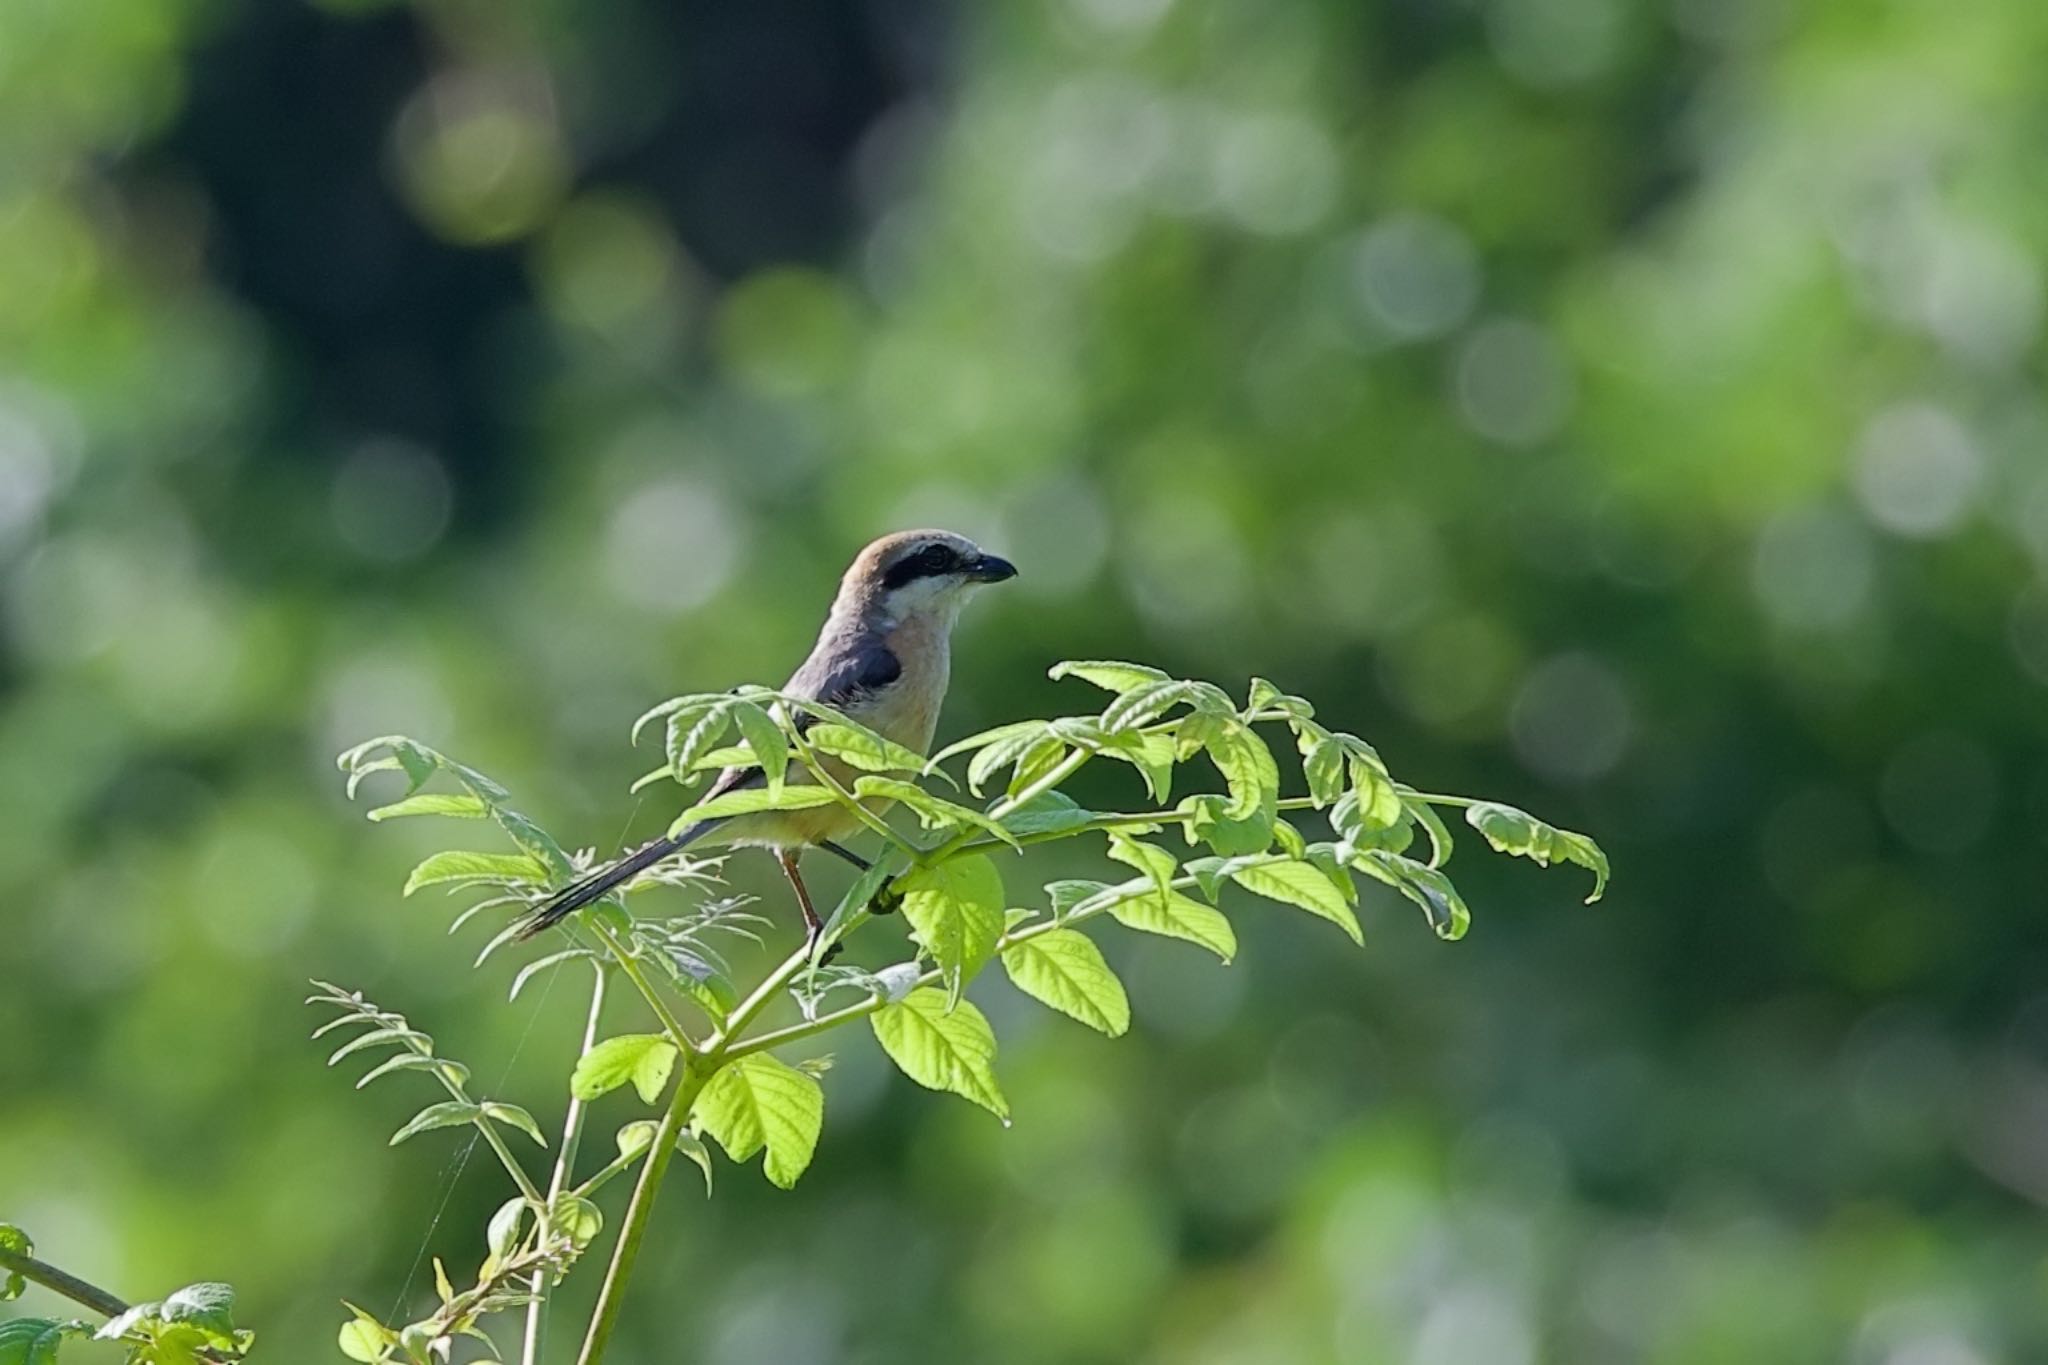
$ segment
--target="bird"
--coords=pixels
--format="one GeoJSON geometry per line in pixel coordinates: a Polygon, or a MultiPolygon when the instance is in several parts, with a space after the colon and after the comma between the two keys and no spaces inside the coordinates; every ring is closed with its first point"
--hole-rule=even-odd
{"type": "MultiPolygon", "coordinates": [[[[846,570],[814,648],[781,689],[793,698],[819,702],[920,755],[928,750],[949,685],[951,629],[975,589],[1016,577],[1017,567],[955,532],[927,529],[891,533],[869,543],[846,570]]],[[[699,821],[595,869],[549,896],[532,910],[518,937],[531,938],[605,896],[649,867],[693,845],[765,848],[772,852],[794,891],[812,943],[824,927],[797,867],[804,849],[821,848],[865,871],[870,864],[840,842],[862,826],[858,817],[837,803],[798,810],[766,811],[699,821]]],[[[765,783],[760,767],[727,767],[710,785],[703,800],[765,783]]],[[[823,765],[841,783],[850,786],[858,774],[830,757],[823,765]]],[[[808,782],[809,775],[792,768],[788,782],[808,782]]],[[[792,719],[801,731],[813,717],[801,713],[792,719]]],[[[890,803],[875,799],[868,807],[878,814],[890,803]]]]}

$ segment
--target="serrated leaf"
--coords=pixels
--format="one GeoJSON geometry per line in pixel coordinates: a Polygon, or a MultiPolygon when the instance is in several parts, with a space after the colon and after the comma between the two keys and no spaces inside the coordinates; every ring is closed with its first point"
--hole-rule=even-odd
{"type": "Polygon", "coordinates": [[[1103,729],[1110,734],[1141,727],[1157,719],[1177,705],[1191,700],[1194,694],[1191,683],[1172,679],[1162,679],[1138,684],[1120,693],[1102,712],[1101,722],[1103,729]]]}
{"type": "Polygon", "coordinates": [[[482,1111],[485,1118],[510,1125],[529,1136],[537,1144],[545,1148],[548,1144],[532,1114],[518,1105],[497,1101],[485,1101],[482,1105],[482,1111]]]}
{"type": "Polygon", "coordinates": [[[471,794],[418,793],[393,803],[369,811],[366,818],[378,822],[398,818],[433,815],[479,820],[488,816],[490,808],[479,798],[471,794]]]}
{"type": "Polygon", "coordinates": [[[1607,856],[1590,837],[1552,826],[1522,810],[1499,803],[1479,801],[1466,810],[1467,823],[1479,831],[1495,851],[1526,857],[1545,867],[1554,861],[1567,861],[1593,872],[1595,883],[1586,903],[1593,903],[1602,897],[1610,873],[1607,856]]]}
{"type": "Polygon", "coordinates": [[[668,828],[671,835],[700,821],[771,810],[784,811],[814,808],[833,804],[838,799],[828,788],[810,783],[786,782],[779,792],[763,788],[742,788],[701,802],[685,810],[668,828]]]}
{"type": "Polygon", "coordinates": [[[1075,677],[1111,692],[1121,693],[1148,682],[1167,681],[1170,676],[1161,670],[1146,665],[1117,661],[1099,660],[1063,661],[1054,665],[1047,674],[1054,680],[1075,677]]]}
{"type": "Polygon", "coordinates": [[[1124,988],[1091,939],[1074,930],[1055,929],[1034,934],[1002,950],[1002,961],[1008,976],[1020,990],[1058,1011],[1113,1038],[1128,1031],[1131,1009],[1124,988]]]}
{"type": "Polygon", "coordinates": [[[761,768],[770,791],[781,789],[789,760],[788,740],[775,719],[762,707],[751,702],[741,701],[733,705],[733,720],[752,753],[754,762],[761,768]]]}
{"type": "Polygon", "coordinates": [[[1017,763],[1039,746],[1050,743],[1057,748],[1064,747],[1049,739],[1046,722],[1032,721],[987,732],[993,736],[971,759],[967,771],[968,789],[978,795],[987,781],[1003,768],[1017,763]]]}
{"type": "Polygon", "coordinates": [[[874,773],[901,772],[922,773],[928,761],[921,755],[870,730],[841,721],[819,722],[806,732],[806,738],[813,748],[861,771],[874,773]]]}
{"type": "Polygon", "coordinates": [[[901,880],[902,911],[943,975],[950,1001],[957,1002],[963,988],[993,955],[1003,928],[1004,893],[1001,877],[991,859],[974,854],[912,871],[901,880]]]}
{"type": "Polygon", "coordinates": [[[1260,896],[1304,909],[1337,925],[1356,943],[1362,945],[1363,937],[1357,918],[1346,900],[1320,869],[1305,861],[1252,863],[1242,866],[1226,866],[1227,875],[1240,886],[1260,896]]]}
{"type": "Polygon", "coordinates": [[[955,1093],[989,1110],[1007,1123],[1008,1109],[992,1069],[997,1044],[986,1019],[970,1001],[951,1006],[946,992],[932,987],[915,989],[900,1002],[886,1005],[870,1016],[872,1029],[887,1054],[910,1079],[928,1088],[955,1093]]]}
{"type": "Polygon", "coordinates": [[[1270,821],[1277,805],[1280,778],[1277,764],[1263,740],[1247,726],[1235,722],[1218,731],[1207,745],[1208,755],[1224,778],[1230,792],[1230,801],[1224,814],[1234,820],[1244,820],[1263,813],[1270,821]]]}
{"type": "Polygon", "coordinates": [[[1422,908],[1433,931],[1443,940],[1460,939],[1469,929],[1469,910],[1449,877],[1437,868],[1382,850],[1366,850],[1358,855],[1353,864],[1359,870],[1393,887],[1422,908]]]}
{"type": "Polygon", "coordinates": [[[448,850],[431,855],[414,869],[404,886],[402,895],[408,896],[425,887],[438,884],[475,881],[544,883],[548,878],[548,869],[537,859],[525,853],[508,853],[461,850],[448,850]]]}
{"type": "Polygon", "coordinates": [[[682,711],[670,716],[667,723],[665,749],[672,768],[679,778],[686,777],[697,760],[721,742],[730,727],[736,702],[732,698],[723,697],[702,711],[682,711]]]}
{"type": "Polygon", "coordinates": [[[468,1124],[480,1118],[483,1112],[481,1106],[472,1103],[450,1100],[431,1105],[420,1111],[394,1134],[388,1144],[395,1146],[422,1132],[468,1124]]]}
{"type": "Polygon", "coordinates": [[[999,823],[1019,837],[1055,834],[1081,828],[1095,820],[1095,813],[1084,808],[1062,792],[1047,791],[1000,817],[999,823]]]}
{"type": "Polygon", "coordinates": [[[571,1076],[570,1091],[576,1099],[588,1101],[631,1082],[645,1103],[653,1104],[665,1087],[678,1055],[674,1044],[659,1034],[628,1034],[607,1039],[591,1048],[578,1061],[571,1076]]]}
{"type": "Polygon", "coordinates": [[[1231,924],[1218,910],[1176,891],[1161,892],[1149,886],[1141,890],[1134,885],[1126,884],[1132,894],[1121,896],[1107,906],[1108,912],[1122,925],[1135,930],[1181,939],[1211,950],[1226,964],[1233,960],[1238,946],[1231,924]]]}
{"type": "Polygon", "coordinates": [[[766,1053],[753,1053],[726,1064],[713,1077],[696,1100],[692,1113],[735,1162],[749,1161],[756,1152],[766,1151],[762,1168],[770,1181],[782,1189],[791,1188],[811,1161],[823,1123],[823,1090],[814,1079],[766,1053]]]}
{"type": "Polygon", "coordinates": [[[1045,889],[1050,901],[1052,914],[1055,919],[1062,919],[1076,906],[1109,889],[1109,884],[1097,880],[1075,879],[1063,879],[1046,884],[1045,889]]]}
{"type": "Polygon", "coordinates": [[[1253,712],[1276,711],[1292,720],[1308,720],[1314,716],[1314,708],[1306,699],[1286,693],[1266,679],[1254,676],[1250,681],[1247,709],[1253,712]]]}
{"type": "Polygon", "coordinates": [[[980,811],[940,798],[913,783],[877,775],[866,775],[857,779],[853,789],[855,795],[863,800],[876,799],[893,802],[912,812],[927,830],[953,830],[972,828],[991,834],[1004,843],[1018,847],[1016,836],[980,811]]]}
{"type": "Polygon", "coordinates": [[[1109,857],[1145,874],[1160,893],[1165,894],[1170,890],[1169,883],[1177,870],[1177,862],[1172,853],[1155,845],[1143,843],[1119,833],[1111,833],[1109,841],[1109,857]]]}

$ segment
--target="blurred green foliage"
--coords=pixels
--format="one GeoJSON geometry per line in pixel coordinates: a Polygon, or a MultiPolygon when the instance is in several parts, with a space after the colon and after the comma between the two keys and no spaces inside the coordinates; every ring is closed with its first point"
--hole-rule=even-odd
{"type": "Polygon", "coordinates": [[[943,737],[1055,706],[1043,668],[1063,656],[1140,656],[1201,677],[1274,676],[1411,770],[1597,831],[1627,878],[1599,909],[1508,863],[1465,887],[1488,910],[1465,943],[1440,945],[1397,903],[1367,904],[1363,959],[1299,917],[1260,919],[1227,973],[1180,945],[1111,943],[1134,1023],[1115,1044],[989,987],[1014,1129],[892,1079],[872,1044],[848,1041],[827,1080],[836,1134],[794,1194],[734,1182],[707,1205],[674,1188],[615,1358],[651,1361],[1640,1362],[1994,1362],[2047,1355],[2048,1004],[2038,915],[2048,803],[2048,469],[2039,381],[2045,206],[2036,175],[2048,11],[2016,0],[1667,0],[1078,0],[965,8],[585,0],[20,0],[0,13],[0,1210],[65,1265],[119,1290],[219,1278],[279,1359],[321,1359],[344,1294],[375,1311],[429,1297],[421,1253],[468,1265],[483,1249],[441,1236],[487,1218],[496,1185],[415,1142],[386,1154],[404,1099],[335,1086],[298,1005],[310,975],[360,983],[469,1056],[517,1056],[504,1090],[563,1073],[580,1002],[536,979],[518,1003],[394,891],[430,836],[367,827],[333,787],[332,753],[363,735],[402,730],[477,759],[551,827],[604,847],[656,832],[674,812],[629,801],[628,722],[650,697],[782,677],[807,644],[844,559],[878,530],[940,522],[1002,550],[1024,576],[963,623],[943,737]]]}

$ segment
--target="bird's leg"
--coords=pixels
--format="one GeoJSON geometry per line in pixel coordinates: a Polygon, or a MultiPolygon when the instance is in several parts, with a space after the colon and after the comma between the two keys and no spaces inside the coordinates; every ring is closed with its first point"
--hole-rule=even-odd
{"type": "MultiPolygon", "coordinates": [[[[876,891],[867,908],[873,915],[886,915],[894,912],[900,903],[900,896],[893,894],[886,885],[876,891]]],[[[864,873],[873,869],[869,861],[836,842],[828,840],[821,842],[818,846],[847,862],[864,873]]]]}
{"type": "MultiPolygon", "coordinates": [[[[808,946],[814,948],[822,934],[824,926],[814,907],[810,896],[798,869],[799,850],[777,848],[775,855],[795,894],[806,925],[808,946]]],[[[839,945],[834,945],[834,950],[826,955],[827,960],[835,955],[839,945]]]]}

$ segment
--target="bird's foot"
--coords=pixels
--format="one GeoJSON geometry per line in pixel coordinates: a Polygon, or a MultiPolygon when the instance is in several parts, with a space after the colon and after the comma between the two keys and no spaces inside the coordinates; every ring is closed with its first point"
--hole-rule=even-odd
{"type": "Polygon", "coordinates": [[[871,897],[867,907],[870,914],[876,916],[885,916],[895,913],[902,904],[902,895],[886,884],[871,897]]]}

